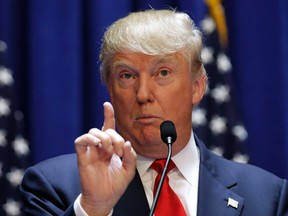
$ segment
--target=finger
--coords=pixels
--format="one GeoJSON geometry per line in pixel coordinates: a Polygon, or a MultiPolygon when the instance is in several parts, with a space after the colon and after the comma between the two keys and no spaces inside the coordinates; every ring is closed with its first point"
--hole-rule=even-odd
{"type": "Polygon", "coordinates": [[[99,139],[91,134],[87,133],[88,134],[81,135],[80,137],[76,138],[76,140],[74,141],[76,149],[80,151],[79,153],[83,153],[86,152],[88,146],[98,146],[100,143],[100,139],[99,139]]]}
{"type": "Polygon", "coordinates": [[[115,131],[115,124],[114,109],[111,103],[110,102],[106,102],[102,105],[104,106],[104,122],[102,130],[104,131],[108,129],[114,129],[115,131]]]}
{"type": "Polygon", "coordinates": [[[114,152],[113,147],[113,143],[111,138],[107,133],[100,130],[96,128],[94,128],[90,130],[89,133],[90,134],[96,137],[100,140],[100,144],[98,146],[97,151],[99,152],[101,149],[106,155],[110,155],[111,156],[114,152]]]}
{"type": "Polygon", "coordinates": [[[124,156],[123,155],[123,150],[125,141],[123,137],[114,130],[110,129],[106,130],[105,133],[109,135],[112,142],[113,149],[116,154],[120,157],[124,156]]]}
{"type": "Polygon", "coordinates": [[[87,152],[89,152],[89,148],[90,146],[95,148],[95,147],[99,146],[100,142],[101,142],[100,139],[99,139],[91,134],[87,133],[77,138],[74,143],[75,143],[75,146],[76,152],[80,161],[85,162],[87,162],[88,158],[87,157],[87,152]]]}
{"type": "Polygon", "coordinates": [[[125,169],[129,175],[131,179],[134,177],[136,166],[136,153],[132,147],[130,142],[128,140],[124,145],[124,151],[122,160],[122,164],[125,169]]]}

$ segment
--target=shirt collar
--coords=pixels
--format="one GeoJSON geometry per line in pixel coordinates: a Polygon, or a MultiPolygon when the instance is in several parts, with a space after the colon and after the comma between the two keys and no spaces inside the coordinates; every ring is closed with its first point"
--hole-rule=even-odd
{"type": "Polygon", "coordinates": [[[199,170],[200,157],[198,147],[197,147],[192,131],[190,139],[187,145],[177,154],[172,157],[172,159],[180,172],[189,183],[189,184],[194,185],[196,181],[197,182],[198,182],[199,170]]]}
{"type": "MultiPolygon", "coordinates": [[[[193,131],[192,131],[190,139],[187,145],[178,153],[172,157],[172,159],[180,172],[188,182],[193,186],[193,182],[197,181],[198,176],[200,159],[199,152],[193,135],[193,131]]],[[[137,155],[137,169],[139,173],[140,177],[146,172],[152,163],[153,163],[154,159],[149,158],[141,156],[142,155],[137,155]]]]}

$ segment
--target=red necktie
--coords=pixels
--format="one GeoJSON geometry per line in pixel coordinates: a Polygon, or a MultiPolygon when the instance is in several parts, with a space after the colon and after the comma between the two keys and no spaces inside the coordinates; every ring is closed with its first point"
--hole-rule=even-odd
{"type": "MultiPolygon", "coordinates": [[[[172,189],[169,184],[169,179],[167,174],[166,176],[163,183],[163,184],[155,210],[154,215],[157,216],[186,216],[185,210],[184,209],[180,200],[176,194],[172,189]]],[[[160,160],[156,160],[152,163],[151,168],[155,170],[158,174],[155,180],[154,189],[154,197],[163,171],[166,160],[167,159],[158,159],[160,160]]],[[[169,165],[167,169],[167,173],[175,167],[174,161],[170,161],[169,165]]]]}

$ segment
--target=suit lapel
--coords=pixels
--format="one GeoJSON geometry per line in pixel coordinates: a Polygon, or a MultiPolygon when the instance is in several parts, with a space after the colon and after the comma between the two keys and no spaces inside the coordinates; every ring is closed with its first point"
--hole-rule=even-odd
{"type": "Polygon", "coordinates": [[[147,201],[144,189],[138,172],[136,171],[135,177],[129,185],[123,196],[122,196],[117,204],[114,208],[113,212],[113,216],[125,216],[130,215],[145,216],[149,215],[150,208],[149,207],[148,201],[147,201]]]}
{"type": "Polygon", "coordinates": [[[242,208],[244,203],[244,199],[229,189],[237,186],[237,182],[234,176],[229,174],[229,170],[225,167],[223,167],[223,162],[218,165],[219,159],[221,160],[223,159],[211,154],[201,142],[196,138],[196,142],[200,150],[200,170],[199,177],[198,200],[198,204],[197,215],[202,216],[211,216],[209,215],[218,216],[237,216],[241,214],[242,208]]]}
{"type": "Polygon", "coordinates": [[[218,180],[213,177],[209,171],[201,164],[200,170],[198,196],[198,206],[197,215],[202,216],[211,216],[209,215],[218,216],[235,216],[240,215],[243,206],[244,200],[239,196],[225,187],[225,186],[218,182],[218,180]]]}

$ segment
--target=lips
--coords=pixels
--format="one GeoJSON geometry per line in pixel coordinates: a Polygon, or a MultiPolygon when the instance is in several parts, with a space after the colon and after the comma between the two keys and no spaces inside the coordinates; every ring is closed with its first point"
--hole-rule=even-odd
{"type": "Polygon", "coordinates": [[[135,117],[135,121],[143,123],[150,123],[155,122],[155,121],[160,119],[160,117],[150,114],[140,114],[142,115],[138,115],[135,117]]]}

